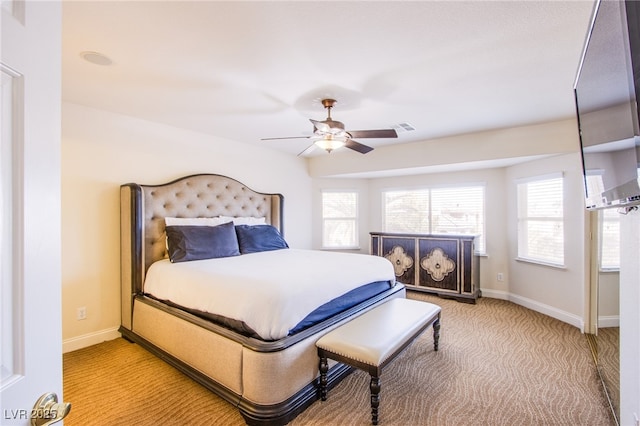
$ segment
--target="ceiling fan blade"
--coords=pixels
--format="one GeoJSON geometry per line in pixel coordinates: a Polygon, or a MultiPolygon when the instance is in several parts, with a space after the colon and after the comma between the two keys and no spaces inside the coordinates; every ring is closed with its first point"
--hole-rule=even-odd
{"type": "Polygon", "coordinates": [[[259,139],[265,141],[272,140],[293,139],[307,139],[311,137],[312,136],[293,136],[291,137],[281,137],[263,138],[259,139]]]}
{"type": "Polygon", "coordinates": [[[375,148],[360,143],[351,139],[348,139],[345,143],[345,147],[351,149],[360,153],[365,154],[373,150],[375,148]]]}
{"type": "Polygon", "coordinates": [[[313,143],[310,145],[297,155],[298,156],[302,156],[307,154],[311,152],[315,149],[316,146],[315,143],[313,143]]]}
{"type": "Polygon", "coordinates": [[[353,131],[349,130],[348,133],[354,138],[397,138],[397,132],[393,129],[380,129],[378,130],[357,130],[353,131]]]}

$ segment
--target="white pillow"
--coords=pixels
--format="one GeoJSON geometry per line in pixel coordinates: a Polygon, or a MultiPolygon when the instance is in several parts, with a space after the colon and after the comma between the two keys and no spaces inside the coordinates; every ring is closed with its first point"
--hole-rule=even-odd
{"type": "Polygon", "coordinates": [[[233,221],[234,225],[266,225],[266,217],[235,217],[221,216],[220,219],[226,219],[226,221],[233,221]]]}
{"type": "Polygon", "coordinates": [[[165,217],[165,226],[215,226],[234,221],[229,217],[223,217],[201,218],[187,218],[165,217]]]}

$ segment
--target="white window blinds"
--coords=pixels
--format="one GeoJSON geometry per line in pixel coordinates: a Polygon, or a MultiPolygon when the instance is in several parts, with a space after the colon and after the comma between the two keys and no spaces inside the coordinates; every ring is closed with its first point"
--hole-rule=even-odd
{"type": "Polygon", "coordinates": [[[410,233],[429,233],[430,226],[429,223],[429,190],[416,190],[412,191],[404,190],[383,192],[382,196],[383,202],[383,231],[387,232],[410,233]]]}
{"type": "Polygon", "coordinates": [[[563,195],[563,175],[553,175],[519,182],[517,186],[518,218],[518,257],[522,259],[560,266],[564,265],[564,236],[563,195]]]}
{"type": "Polygon", "coordinates": [[[438,234],[467,234],[476,235],[475,251],[479,253],[485,253],[485,230],[484,185],[473,186],[430,188],[414,190],[400,190],[386,191],[382,193],[383,209],[383,231],[388,232],[438,234]]]}

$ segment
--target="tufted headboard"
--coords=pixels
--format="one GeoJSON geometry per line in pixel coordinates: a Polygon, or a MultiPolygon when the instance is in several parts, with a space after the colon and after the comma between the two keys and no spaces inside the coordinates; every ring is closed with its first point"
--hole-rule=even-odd
{"type": "Polygon", "coordinates": [[[234,179],[224,176],[212,174],[200,174],[184,177],[162,185],[144,185],[129,183],[121,186],[121,273],[123,308],[123,325],[125,325],[125,317],[131,310],[131,303],[134,296],[141,293],[146,271],[152,263],[166,257],[165,217],[183,217],[188,218],[226,216],[241,217],[265,217],[267,222],[283,233],[283,196],[279,194],[269,194],[256,192],[234,179]]]}

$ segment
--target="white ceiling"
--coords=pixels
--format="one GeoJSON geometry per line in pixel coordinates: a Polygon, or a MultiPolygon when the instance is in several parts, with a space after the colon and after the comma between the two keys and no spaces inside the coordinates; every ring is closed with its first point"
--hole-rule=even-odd
{"type": "Polygon", "coordinates": [[[322,120],[327,116],[319,101],[326,96],[339,100],[331,116],[345,123],[348,130],[378,129],[408,122],[417,130],[399,133],[398,139],[362,139],[358,141],[376,147],[391,143],[406,143],[457,134],[543,122],[571,117],[575,114],[572,88],[594,1],[356,1],[344,2],[322,1],[193,2],[113,1],[64,1],[63,6],[63,100],[214,135],[236,141],[266,146],[296,155],[310,144],[306,139],[259,141],[266,137],[310,135],[312,128],[309,118],[322,120]],[[82,51],[96,51],[113,60],[110,66],[95,65],[81,58],[82,51]]]}

